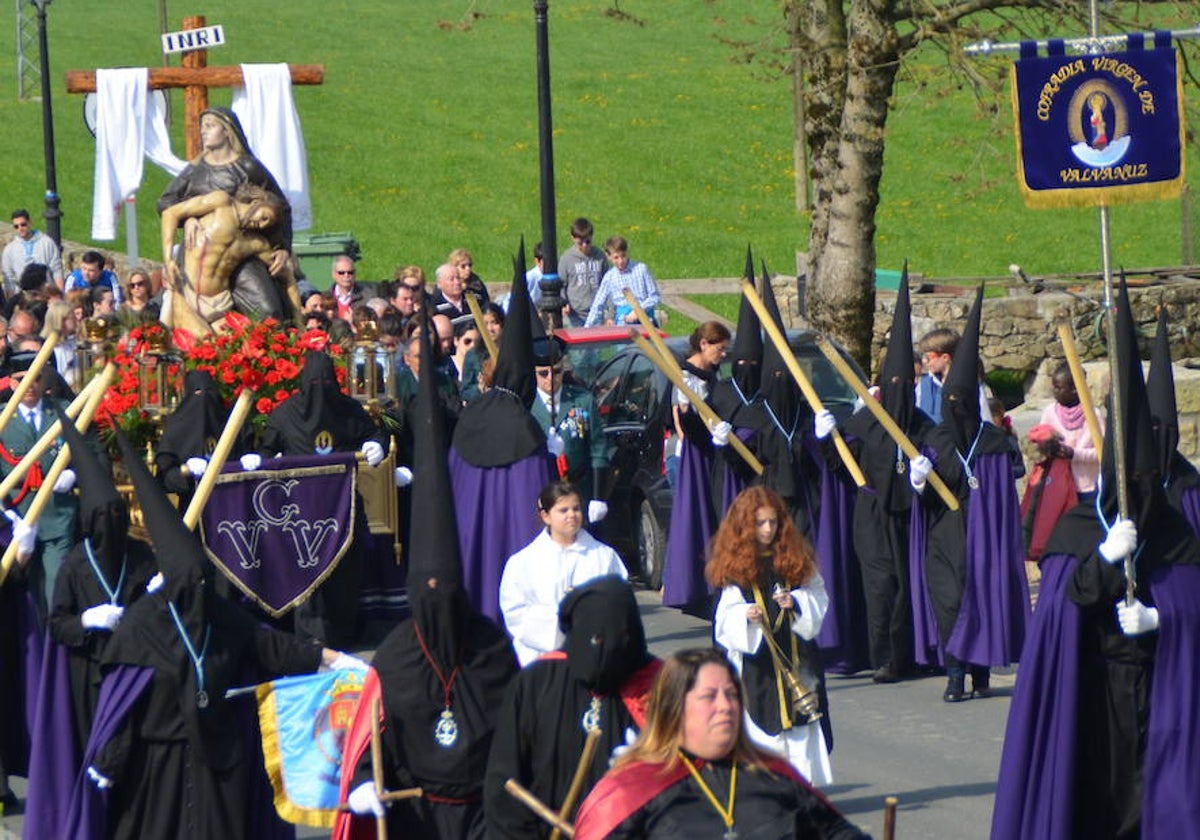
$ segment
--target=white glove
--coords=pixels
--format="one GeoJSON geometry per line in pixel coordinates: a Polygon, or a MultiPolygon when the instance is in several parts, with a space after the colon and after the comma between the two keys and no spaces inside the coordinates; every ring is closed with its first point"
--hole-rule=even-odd
{"type": "Polygon", "coordinates": [[[588,506],[588,522],[595,523],[602,521],[607,515],[608,511],[608,507],[605,502],[598,500],[590,500],[588,506]]]}
{"type": "Polygon", "coordinates": [[[349,670],[359,670],[366,671],[369,667],[368,663],[359,658],[347,653],[339,651],[337,656],[332,663],[328,666],[330,671],[349,670]]]}
{"type": "Polygon", "coordinates": [[[869,395],[878,401],[880,399],[881,391],[880,387],[877,385],[872,385],[867,390],[869,395]]]}
{"type": "Polygon", "coordinates": [[[53,492],[58,493],[68,493],[73,489],[76,483],[76,474],[74,470],[67,468],[60,473],[53,486],[53,492]]]}
{"type": "Polygon", "coordinates": [[[15,509],[7,509],[3,512],[12,525],[12,540],[17,543],[18,556],[24,557],[32,554],[35,548],[38,531],[37,524],[28,525],[15,509]]]}
{"type": "Polygon", "coordinates": [[[933,465],[930,459],[923,455],[919,455],[918,457],[910,460],[909,469],[910,483],[914,490],[922,492],[926,484],[928,476],[933,469],[933,465]]]}
{"type": "Polygon", "coordinates": [[[1153,607],[1148,607],[1139,600],[1135,599],[1129,606],[1123,601],[1118,604],[1117,609],[1119,623],[1124,634],[1128,636],[1134,636],[1157,630],[1159,626],[1159,611],[1153,607]]]}
{"type": "Polygon", "coordinates": [[[400,466],[394,470],[394,475],[396,487],[403,488],[412,484],[413,478],[412,470],[408,467],[400,466]]]}
{"type": "Polygon", "coordinates": [[[86,771],[89,779],[101,790],[105,790],[113,786],[112,780],[102,774],[93,766],[89,766],[86,771]]]}
{"type": "Polygon", "coordinates": [[[373,467],[377,466],[383,461],[385,453],[381,444],[374,440],[369,440],[364,442],[360,450],[364,456],[368,466],[373,467]]]}
{"type": "Polygon", "coordinates": [[[165,582],[165,577],[161,571],[155,574],[146,584],[146,590],[147,594],[152,594],[160,589],[165,582]]]}
{"type": "Polygon", "coordinates": [[[373,780],[359,784],[348,796],[347,804],[352,812],[359,815],[372,814],[376,816],[385,816],[385,809],[377,794],[373,780]]]}
{"type": "Polygon", "coordinates": [[[832,412],[827,409],[823,409],[814,415],[814,433],[817,438],[822,440],[828,438],[837,427],[837,422],[832,412]]]}
{"type": "Polygon", "coordinates": [[[632,748],[637,738],[638,733],[631,727],[627,727],[625,731],[625,741],[613,748],[610,757],[610,766],[617,759],[632,748]]]}
{"type": "Polygon", "coordinates": [[[88,608],[81,615],[81,623],[85,629],[113,631],[123,616],[124,608],[112,604],[104,603],[88,608]]]}
{"type": "Polygon", "coordinates": [[[723,447],[728,445],[732,431],[732,427],[730,423],[726,421],[719,421],[710,427],[712,445],[715,447],[723,447]]]}
{"type": "Polygon", "coordinates": [[[1119,563],[1132,554],[1137,545],[1138,537],[1136,526],[1132,520],[1126,519],[1118,519],[1111,528],[1103,542],[1099,545],[1098,550],[1101,555],[1107,562],[1115,564],[1119,563]]]}
{"type": "Polygon", "coordinates": [[[556,458],[565,452],[565,443],[563,439],[556,430],[551,429],[547,431],[547,440],[546,445],[548,453],[556,458]]]}
{"type": "Polygon", "coordinates": [[[185,465],[192,476],[198,479],[203,475],[207,468],[208,464],[208,460],[200,457],[190,457],[185,461],[185,465]]]}
{"type": "Polygon", "coordinates": [[[241,468],[245,471],[255,471],[262,465],[262,456],[256,453],[248,453],[241,456],[240,461],[241,468]]]}

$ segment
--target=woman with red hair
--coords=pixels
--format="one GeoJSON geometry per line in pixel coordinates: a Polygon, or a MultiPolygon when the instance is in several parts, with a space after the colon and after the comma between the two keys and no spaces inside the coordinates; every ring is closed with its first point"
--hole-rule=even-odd
{"type": "Polygon", "coordinates": [[[756,744],[783,754],[814,786],[833,783],[828,751],[832,741],[825,710],[827,705],[823,684],[823,674],[815,641],[828,607],[828,598],[811,544],[798,532],[782,498],[769,488],[751,487],[737,496],[711,543],[706,576],[712,586],[722,591],[714,618],[714,636],[741,675],[746,691],[745,713],[747,732],[756,744]]]}

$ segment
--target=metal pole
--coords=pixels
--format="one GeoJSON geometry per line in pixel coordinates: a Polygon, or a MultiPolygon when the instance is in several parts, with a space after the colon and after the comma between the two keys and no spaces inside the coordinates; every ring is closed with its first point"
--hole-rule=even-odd
{"type": "Polygon", "coordinates": [[[52,0],[30,0],[37,10],[41,84],[43,130],[44,142],[46,187],[45,198],[45,232],[57,245],[61,246],[61,231],[59,201],[56,176],[55,151],[46,19],[46,9],[52,0]]]}
{"type": "MultiPolygon", "coordinates": [[[[1087,54],[1093,54],[1127,48],[1129,34],[1118,34],[1103,36],[1093,34],[1086,38],[1060,39],[1066,51],[1087,54]]],[[[1019,52],[1023,42],[1013,42],[993,43],[986,39],[980,42],[967,45],[963,49],[966,54],[987,56],[993,53],[1002,53],[1019,52]]],[[[1173,40],[1200,38],[1200,25],[1189,29],[1169,30],[1173,40]]],[[[1039,51],[1047,48],[1049,41],[1039,40],[1034,42],[1039,51]]],[[[1143,33],[1147,41],[1152,42],[1156,33],[1143,33]]]]}
{"type": "Polygon", "coordinates": [[[562,326],[562,281],[558,274],[555,193],[552,130],[549,50],[548,37],[548,0],[534,0],[537,48],[537,70],[539,138],[539,178],[540,182],[543,267],[539,287],[542,293],[539,306],[542,318],[548,331],[562,326]]]}

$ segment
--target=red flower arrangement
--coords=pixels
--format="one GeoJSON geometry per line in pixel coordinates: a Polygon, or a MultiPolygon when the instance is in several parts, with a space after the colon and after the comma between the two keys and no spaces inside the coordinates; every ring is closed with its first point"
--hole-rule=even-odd
{"type": "MultiPolygon", "coordinates": [[[[339,345],[329,343],[328,334],[319,330],[303,331],[294,326],[285,327],[273,317],[257,322],[239,313],[228,313],[225,319],[228,330],[197,339],[185,330],[174,330],[174,345],[182,356],[182,370],[168,368],[169,376],[181,377],[184,372],[196,369],[208,371],[218,383],[223,401],[229,406],[243,389],[249,389],[255,394],[254,411],[248,420],[258,431],[277,406],[297,392],[305,353],[309,350],[328,350],[338,362],[336,372],[339,384],[344,386],[346,372],[339,345]]],[[[165,328],[159,322],[133,328],[119,343],[114,359],[118,372],[97,413],[96,423],[103,425],[115,423],[139,446],[156,434],[154,421],[141,407],[139,397],[138,358],[152,342],[165,339],[165,328]]]]}

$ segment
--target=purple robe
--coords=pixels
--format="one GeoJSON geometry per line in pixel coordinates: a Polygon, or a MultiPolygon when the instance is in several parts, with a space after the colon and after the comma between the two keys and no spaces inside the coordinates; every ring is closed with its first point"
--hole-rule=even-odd
{"type": "Polygon", "coordinates": [[[919,665],[940,667],[944,665],[944,657],[940,647],[936,618],[927,586],[925,567],[925,561],[928,531],[928,516],[921,504],[915,500],[910,510],[909,545],[909,576],[914,632],[914,662],[919,665]]]}
{"type": "Polygon", "coordinates": [[[1200,837],[1200,651],[1196,648],[1200,633],[1200,565],[1177,565],[1156,569],[1147,579],[1160,615],[1160,620],[1151,687],[1144,773],[1142,836],[1149,839],[1192,840],[1200,837]]]}
{"type": "Polygon", "coordinates": [[[1200,538],[1200,487],[1192,487],[1183,491],[1179,497],[1178,504],[1180,511],[1191,526],[1194,533],[1200,538]]]}
{"type": "Polygon", "coordinates": [[[1068,598],[1065,589],[1077,562],[1072,555],[1058,554],[1044,557],[1041,563],[1042,576],[1037,609],[1033,611],[1020,659],[1021,665],[1009,713],[993,813],[992,840],[1020,840],[1037,837],[1041,840],[1070,840],[1072,832],[1078,715],[1079,661],[1082,615],[1077,605],[1068,598]]]}
{"type": "Polygon", "coordinates": [[[153,682],[154,669],[131,665],[119,665],[106,675],[102,683],[91,733],[76,778],[68,810],[63,836],[81,840],[103,840],[107,831],[107,793],[98,789],[85,772],[104,746],[116,736],[128,715],[153,682]]]}
{"type": "Polygon", "coordinates": [[[449,467],[455,505],[463,571],[463,583],[472,607],[481,614],[502,623],[499,601],[499,585],[506,559],[529,544],[543,527],[536,514],[536,500],[543,487],[554,479],[551,462],[543,449],[506,467],[483,468],[469,465],[452,447],[449,453],[449,467]]]}
{"type": "Polygon", "coordinates": [[[706,448],[692,444],[684,438],[665,552],[662,602],[664,606],[680,608],[708,599],[710,590],[703,576],[708,544],[716,529],[717,523],[711,505],[711,480],[712,460],[706,448]]]}
{"type": "Polygon", "coordinates": [[[42,661],[43,665],[30,740],[40,746],[30,754],[28,792],[24,815],[22,836],[31,840],[42,838],[71,836],[62,829],[77,773],[82,745],[75,744],[75,724],[72,703],[72,689],[68,664],[70,655],[68,649],[46,636],[42,661]]]}
{"type": "Polygon", "coordinates": [[[853,548],[853,518],[855,489],[839,470],[832,469],[824,459],[817,459],[820,475],[820,506],[815,531],[814,547],[818,566],[829,596],[829,608],[816,638],[826,672],[852,674],[867,667],[869,663],[866,608],[861,568],[853,548]]]}
{"type": "Polygon", "coordinates": [[[947,643],[947,651],[962,661],[977,665],[1002,666],[1017,662],[1024,639],[1025,624],[1030,610],[1030,602],[1023,564],[1024,557],[1018,500],[1009,457],[1005,454],[983,454],[976,459],[974,471],[980,486],[972,491],[966,505],[966,557],[964,586],[957,618],[947,643]]]}

